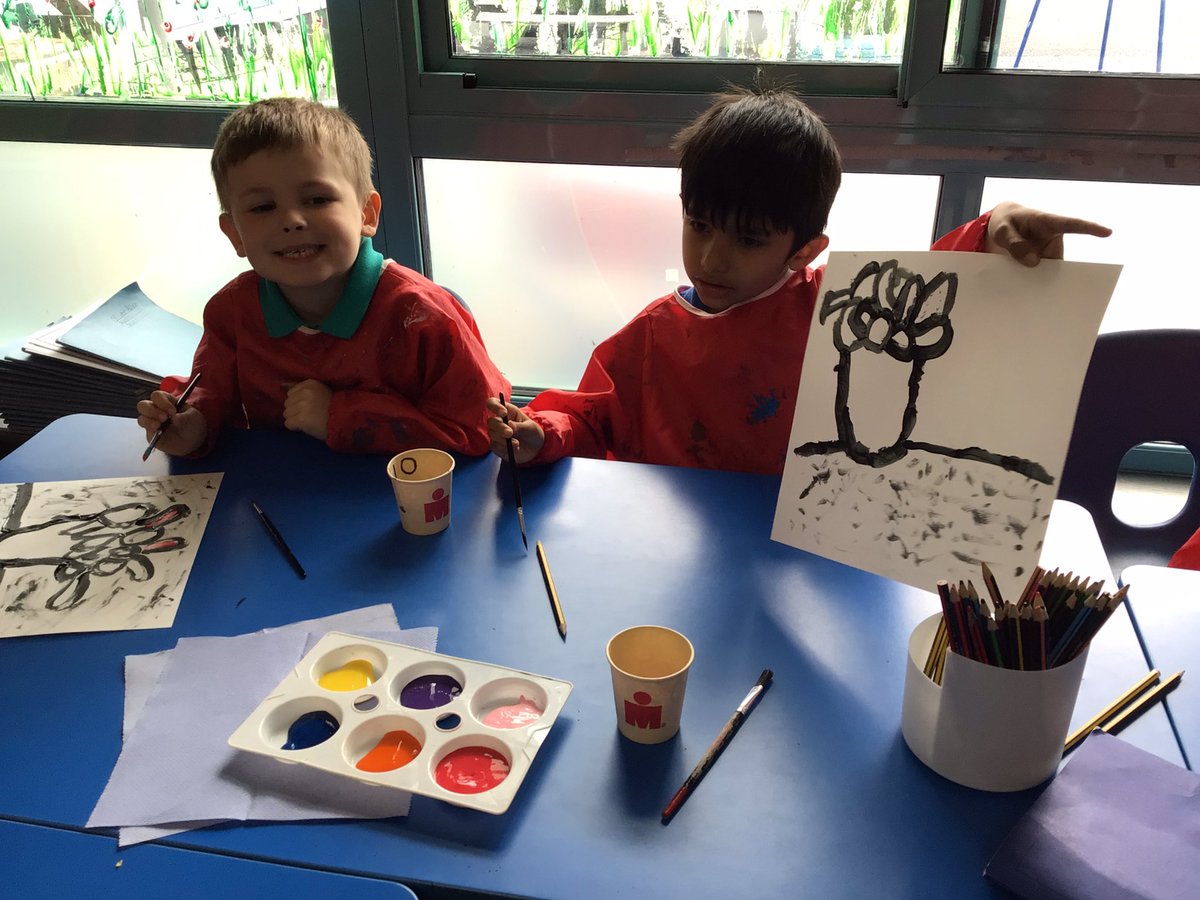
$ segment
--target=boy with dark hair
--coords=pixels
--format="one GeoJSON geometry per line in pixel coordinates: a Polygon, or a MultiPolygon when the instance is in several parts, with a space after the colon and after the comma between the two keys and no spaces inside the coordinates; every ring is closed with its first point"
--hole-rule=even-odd
{"type": "MultiPolygon", "coordinates": [[[[657,300],[594,351],[576,391],[544,390],[524,409],[487,400],[492,451],[505,458],[507,438],[513,438],[518,463],[549,462],[568,455],[777,474],[783,470],[805,350],[822,272],[808,266],[829,244],[823,231],[841,179],[841,158],[826,125],[795,95],[786,91],[724,93],[675,139],[680,156],[683,216],[682,255],[691,284],[657,300]]],[[[1064,231],[1106,236],[1110,230],[1094,224],[1004,204],[937,241],[932,249],[1006,252],[1028,265],[1061,252],[1064,231]]]]}
{"type": "Polygon", "coordinates": [[[212,170],[221,205],[220,226],[240,256],[247,258],[253,270],[235,278],[208,302],[192,371],[203,376],[182,409],[172,395],[187,379],[168,378],[151,397],[138,403],[138,422],[149,437],[168,421],[157,448],[174,455],[204,455],[214,446],[221,428],[282,427],[306,433],[341,451],[387,453],[429,445],[479,456],[489,449],[483,399],[509,390],[508,383],[489,358],[473,317],[448,291],[376,252],[370,242],[378,227],[381,200],[372,187],[370,151],[357,126],[345,113],[310,101],[276,98],[238,109],[221,125],[212,156],[212,170]]]}

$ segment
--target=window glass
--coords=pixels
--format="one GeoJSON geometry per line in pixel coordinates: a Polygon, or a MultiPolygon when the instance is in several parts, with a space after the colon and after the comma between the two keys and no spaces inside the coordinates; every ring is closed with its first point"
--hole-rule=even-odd
{"type": "Polygon", "coordinates": [[[909,0],[488,0],[446,0],[456,55],[477,56],[627,58],[648,59],[763,59],[787,61],[898,63],[902,53],[909,0]]]}
{"type": "MultiPolygon", "coordinates": [[[[657,167],[594,166],[429,159],[421,161],[432,278],[464,296],[478,321],[490,354],[515,385],[575,388],[594,346],[617,330],[645,306],[687,280],[680,255],[681,223],[678,169],[657,167]]],[[[827,229],[835,249],[923,249],[929,246],[940,179],[930,176],[846,174],[827,229]]]]}
{"type": "Polygon", "coordinates": [[[324,0],[110,0],[51,2],[47,0],[0,0],[0,97],[134,99],[139,100],[248,102],[270,96],[306,96],[317,101],[337,102],[324,0]]]}
{"type": "Polygon", "coordinates": [[[4,274],[4,288],[0,293],[0,345],[7,345],[64,316],[77,313],[135,280],[157,304],[199,323],[204,304],[226,281],[248,268],[217,227],[219,208],[209,168],[210,151],[204,149],[0,142],[0,168],[4,173],[5,214],[0,216],[0,269],[4,274]]]}
{"type": "Polygon", "coordinates": [[[1111,227],[1114,233],[1106,239],[1069,235],[1065,239],[1065,258],[1072,260],[1123,264],[1123,269],[1101,327],[1102,332],[1151,328],[1200,328],[1200,292],[1176,262],[1195,256],[1194,209],[1200,202],[1200,186],[988,178],[985,184],[982,207],[986,209],[1007,198],[1043,210],[1089,219],[1111,227]]]}
{"type": "Polygon", "coordinates": [[[1200,33],[1200,3],[1159,0],[1009,0],[979,5],[953,0],[947,34],[947,63],[969,67],[1039,71],[1187,74],[1200,73],[1200,55],[1197,51],[1196,35],[1200,33]],[[958,10],[964,10],[984,21],[966,22],[958,10]]]}

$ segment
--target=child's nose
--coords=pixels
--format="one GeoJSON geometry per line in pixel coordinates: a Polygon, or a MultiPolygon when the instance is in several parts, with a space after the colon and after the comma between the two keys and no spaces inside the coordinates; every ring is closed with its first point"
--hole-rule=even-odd
{"type": "Polygon", "coordinates": [[[728,265],[728,255],[719,241],[711,239],[705,246],[702,255],[702,263],[706,271],[713,273],[724,271],[728,265]]]}
{"type": "Polygon", "coordinates": [[[283,216],[283,230],[286,232],[303,229],[306,225],[306,221],[301,210],[297,209],[285,209],[283,216]]]}

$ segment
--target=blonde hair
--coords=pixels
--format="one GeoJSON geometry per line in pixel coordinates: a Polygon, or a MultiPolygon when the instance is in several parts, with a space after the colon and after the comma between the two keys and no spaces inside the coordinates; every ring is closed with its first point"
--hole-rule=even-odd
{"type": "Polygon", "coordinates": [[[343,166],[360,199],[365,200],[372,190],[370,149],[357,125],[346,112],[311,101],[295,98],[270,98],[240,108],[225,119],[219,130],[211,158],[211,168],[222,211],[228,212],[227,182],[229,169],[262,150],[283,151],[314,147],[337,158],[343,166]]]}

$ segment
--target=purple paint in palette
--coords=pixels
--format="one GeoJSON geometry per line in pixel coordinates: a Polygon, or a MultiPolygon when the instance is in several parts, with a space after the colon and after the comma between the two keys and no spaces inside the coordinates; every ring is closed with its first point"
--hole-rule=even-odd
{"type": "Polygon", "coordinates": [[[400,693],[400,703],[405,707],[413,709],[431,709],[446,705],[462,693],[463,687],[453,676],[441,674],[432,674],[417,677],[404,686],[400,693]]]}

